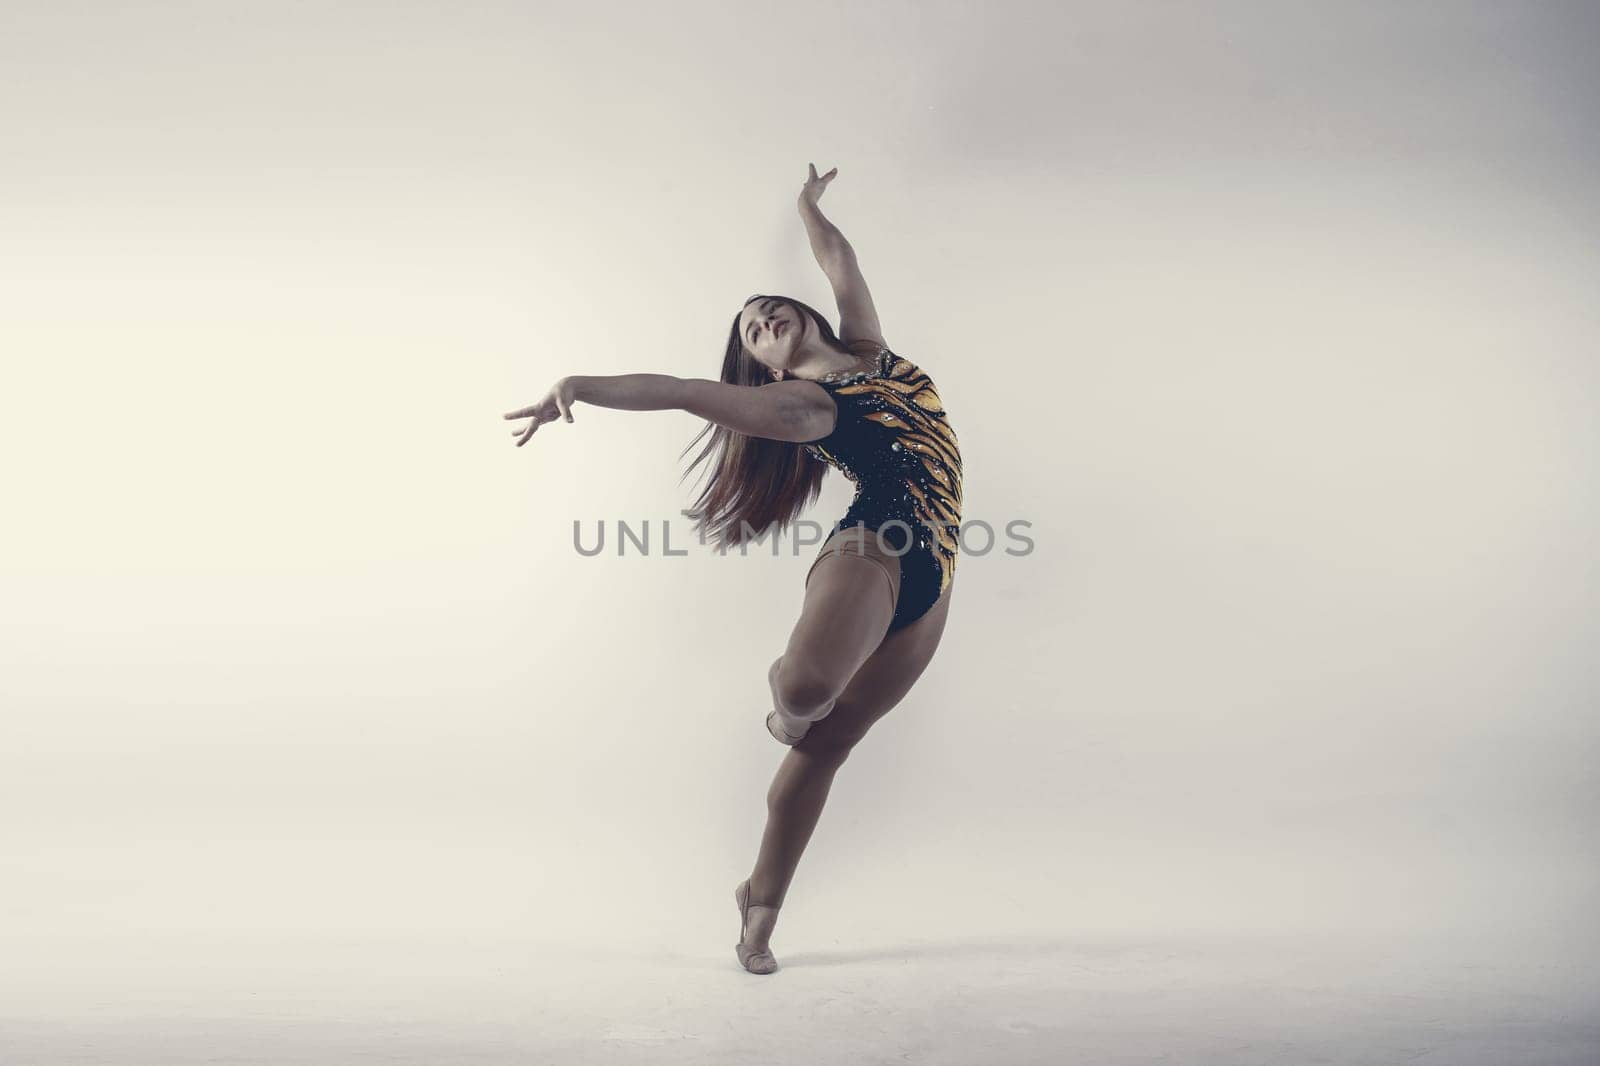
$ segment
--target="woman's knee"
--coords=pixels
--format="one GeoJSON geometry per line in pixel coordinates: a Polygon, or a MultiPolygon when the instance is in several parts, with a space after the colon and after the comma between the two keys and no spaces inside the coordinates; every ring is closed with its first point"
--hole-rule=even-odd
{"type": "Polygon", "coordinates": [[[814,721],[826,716],[838,698],[834,682],[820,671],[809,669],[803,664],[790,664],[786,658],[774,664],[774,669],[769,672],[773,695],[782,710],[791,717],[808,721],[814,721]]]}

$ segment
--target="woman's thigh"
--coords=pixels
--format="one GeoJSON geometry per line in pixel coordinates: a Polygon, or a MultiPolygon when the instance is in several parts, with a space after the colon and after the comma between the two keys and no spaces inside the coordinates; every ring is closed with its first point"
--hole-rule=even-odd
{"type": "Polygon", "coordinates": [[[872,533],[846,528],[831,535],[807,574],[802,608],[778,667],[787,685],[802,687],[823,699],[837,697],[886,636],[899,595],[900,572],[898,559],[875,546],[872,533]]]}
{"type": "Polygon", "coordinates": [[[953,582],[936,604],[912,624],[887,635],[864,661],[845,686],[829,716],[813,723],[806,735],[795,747],[802,751],[843,755],[862,739],[874,723],[902,701],[928,666],[941,640],[950,607],[953,582]]]}

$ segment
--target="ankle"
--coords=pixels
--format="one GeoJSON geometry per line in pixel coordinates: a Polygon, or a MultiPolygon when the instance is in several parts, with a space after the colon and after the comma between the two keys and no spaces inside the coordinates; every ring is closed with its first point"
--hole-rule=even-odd
{"type": "Polygon", "coordinates": [[[775,910],[781,908],[783,901],[783,892],[770,890],[767,886],[752,877],[747,883],[747,907],[752,908],[761,907],[775,910]]]}

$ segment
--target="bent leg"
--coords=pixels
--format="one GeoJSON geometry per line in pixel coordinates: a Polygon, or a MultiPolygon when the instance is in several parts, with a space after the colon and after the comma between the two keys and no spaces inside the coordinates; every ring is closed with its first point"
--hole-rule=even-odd
{"type": "MultiPolygon", "coordinates": [[[[953,585],[935,606],[915,622],[887,637],[853,676],[835,702],[833,713],[813,725],[804,739],[786,753],[767,794],[768,817],[750,884],[750,899],[775,907],[782,904],[799,862],[818,821],[837,770],[873,724],[904,699],[929,664],[939,644],[948,613],[953,585]]],[[[764,946],[776,919],[776,911],[751,911],[754,942],[764,946]]]]}
{"type": "Polygon", "coordinates": [[[769,683],[779,723],[790,736],[803,736],[810,724],[826,717],[850,680],[883,640],[893,617],[900,586],[899,561],[876,544],[873,532],[848,528],[832,535],[807,575],[802,610],[783,655],[769,669],[769,683]]]}
{"type": "Polygon", "coordinates": [[[876,722],[899,704],[922,676],[942,640],[953,594],[953,583],[935,605],[913,623],[887,636],[849,681],[826,720],[816,722],[797,747],[814,754],[841,762],[876,722]]]}

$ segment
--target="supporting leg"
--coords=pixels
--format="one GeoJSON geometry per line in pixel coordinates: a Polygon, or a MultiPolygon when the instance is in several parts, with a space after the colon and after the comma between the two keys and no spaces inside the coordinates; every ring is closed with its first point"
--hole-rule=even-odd
{"type": "Polygon", "coordinates": [[[750,877],[748,944],[766,948],[796,870],[817,825],[837,771],[874,723],[903,700],[930,662],[944,630],[949,604],[949,595],[916,622],[887,637],[853,675],[837,698],[829,698],[830,713],[813,721],[807,736],[786,753],[767,792],[768,816],[755,866],[750,877]]]}

